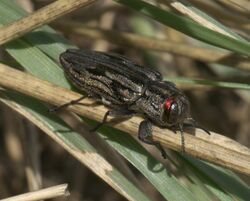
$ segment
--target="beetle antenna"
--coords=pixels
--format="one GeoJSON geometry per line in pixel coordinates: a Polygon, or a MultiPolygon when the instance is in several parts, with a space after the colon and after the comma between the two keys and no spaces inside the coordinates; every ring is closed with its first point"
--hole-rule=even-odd
{"type": "Polygon", "coordinates": [[[211,135],[210,131],[205,128],[199,124],[197,123],[199,122],[195,121],[192,117],[190,117],[186,119],[189,121],[189,124],[190,122],[192,127],[201,129],[207,133],[207,134],[211,135]]]}

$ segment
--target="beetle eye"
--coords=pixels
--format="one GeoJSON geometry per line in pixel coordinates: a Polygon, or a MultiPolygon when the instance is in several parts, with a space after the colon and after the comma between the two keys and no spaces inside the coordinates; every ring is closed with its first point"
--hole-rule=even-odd
{"type": "Polygon", "coordinates": [[[175,103],[174,99],[172,98],[170,98],[166,100],[165,103],[165,107],[168,111],[171,110],[171,107],[173,103],[175,103]]]}
{"type": "Polygon", "coordinates": [[[164,119],[161,119],[169,124],[175,124],[177,120],[179,111],[178,109],[178,105],[176,101],[175,102],[174,98],[169,98],[165,101],[164,110],[164,115],[161,117],[164,119]]]}

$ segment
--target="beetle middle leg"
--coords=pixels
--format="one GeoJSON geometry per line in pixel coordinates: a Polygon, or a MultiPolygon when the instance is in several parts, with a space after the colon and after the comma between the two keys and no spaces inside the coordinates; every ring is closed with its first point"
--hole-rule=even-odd
{"type": "Polygon", "coordinates": [[[107,111],[104,116],[102,122],[98,124],[93,128],[89,131],[92,132],[94,132],[98,130],[101,126],[105,124],[107,121],[108,116],[114,117],[118,117],[129,116],[133,114],[134,114],[134,112],[130,110],[129,110],[126,108],[118,108],[116,109],[112,109],[107,111]]]}
{"type": "Polygon", "coordinates": [[[160,151],[163,158],[166,159],[167,155],[164,149],[160,143],[161,142],[155,141],[152,138],[152,124],[149,120],[145,120],[141,122],[139,126],[138,137],[141,141],[147,144],[153,145],[160,151]]]}

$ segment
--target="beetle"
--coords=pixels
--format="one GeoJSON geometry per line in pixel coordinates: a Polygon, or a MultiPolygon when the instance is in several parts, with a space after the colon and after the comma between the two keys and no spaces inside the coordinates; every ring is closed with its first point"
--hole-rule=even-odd
{"type": "MultiPolygon", "coordinates": [[[[106,122],[108,116],[118,117],[139,114],[146,118],[140,123],[138,131],[138,137],[142,142],[156,146],[160,151],[163,157],[166,158],[166,152],[158,141],[152,140],[152,124],[169,128],[177,127],[181,131],[182,147],[182,152],[184,152],[184,141],[183,126],[188,120],[194,122],[190,116],[190,105],[187,98],[172,82],[164,81],[161,74],[156,71],[138,64],[119,54],[75,49],[69,49],[60,55],[60,62],[67,78],[79,89],[85,92],[94,99],[103,103],[109,109],[104,116],[102,123],[92,130],[96,130],[106,122]]],[[[61,108],[72,104],[76,104],[85,97],[70,102],[58,107],[61,108]]]]}

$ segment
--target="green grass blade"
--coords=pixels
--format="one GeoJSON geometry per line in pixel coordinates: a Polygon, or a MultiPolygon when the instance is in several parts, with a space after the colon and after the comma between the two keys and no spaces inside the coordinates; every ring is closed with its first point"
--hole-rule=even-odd
{"type": "Polygon", "coordinates": [[[190,157],[186,157],[187,161],[191,163],[196,169],[206,175],[212,180],[223,188],[230,195],[238,200],[246,201],[249,200],[250,194],[250,187],[246,184],[236,175],[232,172],[228,170],[224,170],[223,168],[207,163],[202,161],[196,160],[190,157]]]}
{"type": "Polygon", "coordinates": [[[18,39],[16,40],[11,42],[6,45],[5,45],[7,52],[21,64],[27,71],[36,76],[44,80],[50,81],[54,83],[55,84],[61,84],[59,85],[66,88],[70,88],[70,86],[68,82],[64,79],[61,78],[65,76],[62,70],[57,64],[41,51],[38,47],[34,46],[33,45],[33,48],[31,44],[26,42],[25,40],[18,39]]]}
{"type": "Polygon", "coordinates": [[[186,17],[179,16],[175,14],[163,10],[143,1],[139,0],[114,0],[120,3],[136,10],[141,13],[154,19],[163,24],[173,28],[185,34],[194,38],[215,46],[230,50],[237,53],[246,55],[250,56],[250,43],[232,38],[211,30],[202,26],[186,17]]]}

